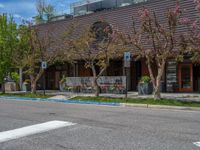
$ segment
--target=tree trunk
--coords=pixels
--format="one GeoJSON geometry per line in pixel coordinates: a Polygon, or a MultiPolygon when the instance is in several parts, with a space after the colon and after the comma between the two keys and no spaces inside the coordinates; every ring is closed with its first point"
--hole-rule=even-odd
{"type": "Polygon", "coordinates": [[[156,82],[156,86],[154,88],[153,97],[154,95],[154,100],[160,100],[161,99],[160,88],[161,83],[161,79],[157,79],[156,82]]]}
{"type": "Polygon", "coordinates": [[[32,83],[31,81],[31,92],[32,94],[36,94],[36,92],[37,82],[33,81],[32,83]]]}
{"type": "Polygon", "coordinates": [[[153,92],[154,96],[155,101],[156,100],[160,100],[161,98],[160,87],[161,89],[161,81],[164,71],[166,62],[164,59],[161,64],[158,65],[158,73],[156,79],[156,81],[154,87],[154,94],[153,92]]]}
{"type": "Polygon", "coordinates": [[[21,68],[19,68],[19,77],[20,75],[19,83],[20,91],[22,91],[23,79],[23,69],[21,68]]]}
{"type": "Polygon", "coordinates": [[[147,60],[148,70],[150,75],[151,81],[153,85],[153,94],[154,100],[160,100],[161,98],[160,87],[161,83],[161,79],[163,75],[165,67],[166,61],[166,59],[164,59],[160,62],[157,62],[157,68],[158,66],[157,71],[158,69],[157,74],[156,78],[153,73],[153,71],[150,59],[147,56],[147,60]]]}
{"type": "Polygon", "coordinates": [[[91,67],[93,75],[94,80],[93,81],[94,86],[95,90],[95,96],[98,97],[99,97],[100,92],[100,88],[97,81],[100,76],[104,73],[107,67],[108,66],[106,66],[100,70],[99,74],[97,76],[96,69],[93,61],[91,64],[91,67]]]}
{"type": "Polygon", "coordinates": [[[92,63],[91,67],[93,74],[93,84],[95,91],[95,96],[98,97],[99,97],[100,89],[98,85],[97,80],[98,78],[96,73],[96,69],[93,63],[92,63]]]}
{"type": "Polygon", "coordinates": [[[37,82],[40,78],[44,72],[44,69],[40,68],[40,70],[38,74],[37,73],[36,77],[32,74],[28,76],[30,76],[31,84],[31,92],[32,94],[36,94],[37,86],[37,82]]]}
{"type": "Polygon", "coordinates": [[[94,81],[95,95],[97,97],[99,97],[100,92],[100,88],[97,81],[97,78],[95,76],[94,81]]]}

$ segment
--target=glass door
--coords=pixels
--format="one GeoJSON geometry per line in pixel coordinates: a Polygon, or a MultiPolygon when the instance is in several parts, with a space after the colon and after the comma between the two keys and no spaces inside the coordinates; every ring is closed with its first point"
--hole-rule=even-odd
{"type": "Polygon", "coordinates": [[[182,92],[193,92],[193,68],[192,64],[179,64],[179,91],[182,92]]]}

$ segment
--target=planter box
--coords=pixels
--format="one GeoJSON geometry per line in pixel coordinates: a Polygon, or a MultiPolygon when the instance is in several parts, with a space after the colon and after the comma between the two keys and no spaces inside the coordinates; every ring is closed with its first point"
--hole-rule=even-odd
{"type": "Polygon", "coordinates": [[[11,82],[6,82],[5,85],[5,91],[8,92],[17,91],[17,86],[15,82],[13,82],[9,81],[11,82]]]}
{"type": "Polygon", "coordinates": [[[149,95],[153,93],[153,87],[152,83],[139,83],[138,86],[138,94],[141,95],[149,95]]]}

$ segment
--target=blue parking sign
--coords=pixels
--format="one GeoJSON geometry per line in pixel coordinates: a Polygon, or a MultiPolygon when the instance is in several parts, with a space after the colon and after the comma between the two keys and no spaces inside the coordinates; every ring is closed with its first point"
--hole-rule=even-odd
{"type": "Polygon", "coordinates": [[[124,61],[130,61],[131,60],[131,56],[130,52],[124,52],[124,61]]]}
{"type": "Polygon", "coordinates": [[[42,69],[47,69],[47,62],[45,61],[44,60],[41,64],[42,69]]]}

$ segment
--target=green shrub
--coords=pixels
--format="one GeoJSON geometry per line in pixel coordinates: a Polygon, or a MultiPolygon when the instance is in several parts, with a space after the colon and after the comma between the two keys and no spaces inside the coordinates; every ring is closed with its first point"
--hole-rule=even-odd
{"type": "Polygon", "coordinates": [[[151,80],[152,79],[148,76],[142,76],[140,82],[149,83],[151,80]]]}
{"type": "Polygon", "coordinates": [[[17,83],[19,83],[20,79],[20,75],[16,72],[12,72],[11,75],[11,79],[17,83]]]}

